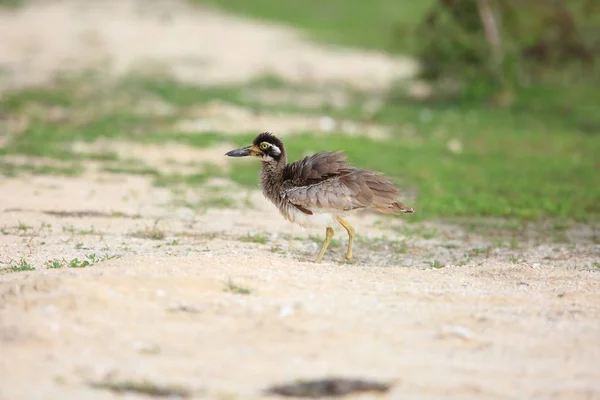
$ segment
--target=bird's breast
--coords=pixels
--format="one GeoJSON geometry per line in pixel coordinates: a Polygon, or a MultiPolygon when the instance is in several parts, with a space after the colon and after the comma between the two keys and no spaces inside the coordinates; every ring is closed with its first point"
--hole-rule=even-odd
{"type": "Polygon", "coordinates": [[[331,214],[327,213],[313,212],[313,214],[307,214],[290,204],[289,204],[279,209],[282,215],[288,220],[305,228],[324,228],[335,225],[335,218],[331,214]]]}

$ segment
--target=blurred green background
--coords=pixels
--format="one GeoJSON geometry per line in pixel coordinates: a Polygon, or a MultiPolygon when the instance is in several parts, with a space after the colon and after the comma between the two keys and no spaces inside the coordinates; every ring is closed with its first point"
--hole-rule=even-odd
{"type": "MultiPolygon", "coordinates": [[[[308,131],[285,139],[292,160],[309,151],[345,149],[354,165],[383,171],[414,195],[419,219],[466,217],[504,217],[522,220],[558,219],[595,222],[600,214],[600,73],[600,7],[597,1],[436,0],[417,1],[383,0],[344,0],[285,2],[274,0],[195,0],[191,3],[208,4],[232,13],[292,25],[319,42],[413,56],[423,65],[419,78],[433,88],[428,96],[414,98],[401,83],[377,95],[384,99],[377,111],[365,113],[364,105],[374,94],[343,87],[350,101],[344,108],[314,108],[266,105],[244,97],[244,90],[283,88],[299,93],[328,91],[322,87],[297,86],[269,76],[241,86],[231,85],[209,88],[182,84],[163,76],[123,79],[92,91],[81,90],[83,82],[89,86],[90,77],[62,79],[50,87],[28,88],[6,92],[0,101],[1,113],[6,118],[28,117],[28,127],[1,150],[1,154],[17,154],[73,161],[69,168],[18,168],[7,162],[0,164],[5,175],[32,173],[79,174],[87,161],[69,149],[68,143],[111,137],[155,143],[175,141],[203,148],[223,141],[247,144],[257,132],[245,132],[224,138],[219,131],[186,136],[171,132],[173,121],[184,115],[188,107],[219,99],[260,112],[277,111],[372,122],[390,127],[394,135],[385,141],[340,134],[320,135],[308,131]],[[50,125],[40,116],[39,109],[58,105],[74,111],[91,109],[106,98],[118,96],[132,104],[148,95],[157,96],[181,110],[179,116],[141,116],[122,106],[108,108],[87,117],[84,124],[73,120],[50,125]]],[[[168,176],[148,166],[133,166],[109,152],[94,158],[111,163],[106,170],[155,176],[157,184],[201,185],[206,178],[225,173],[214,167],[189,176],[168,176]]],[[[243,185],[256,186],[258,165],[235,166],[227,175],[243,185]]],[[[13,1],[3,1],[4,5],[19,6],[13,1]]]]}

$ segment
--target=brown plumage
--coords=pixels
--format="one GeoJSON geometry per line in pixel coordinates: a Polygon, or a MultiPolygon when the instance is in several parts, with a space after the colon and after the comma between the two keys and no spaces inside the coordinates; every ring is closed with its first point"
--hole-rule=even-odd
{"type": "Polygon", "coordinates": [[[315,208],[335,209],[345,211],[367,208],[371,208],[383,213],[396,214],[401,212],[410,213],[415,210],[397,201],[400,194],[398,190],[391,181],[380,173],[354,168],[344,160],[348,157],[340,151],[321,152],[287,165],[284,170],[282,187],[284,194],[291,203],[309,210],[315,208]]]}
{"type": "Polygon", "coordinates": [[[315,261],[320,262],[333,234],[332,226],[336,221],[347,230],[349,237],[347,256],[349,260],[352,256],[352,242],[355,230],[341,217],[350,211],[369,208],[387,214],[413,213],[414,209],[405,205],[398,201],[400,194],[398,189],[389,178],[385,177],[382,173],[355,168],[346,162],[346,155],[339,151],[316,153],[288,165],[284,144],[280,140],[269,132],[259,134],[250,146],[230,151],[226,155],[235,157],[244,156],[255,156],[260,158],[262,162],[260,177],[263,194],[276,205],[285,218],[304,227],[326,226],[326,239],[320,252],[315,261]]]}

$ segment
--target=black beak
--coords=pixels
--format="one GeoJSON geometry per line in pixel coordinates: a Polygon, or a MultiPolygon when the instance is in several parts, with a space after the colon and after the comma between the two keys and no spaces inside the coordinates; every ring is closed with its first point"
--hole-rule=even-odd
{"type": "Polygon", "coordinates": [[[248,146],[244,147],[233,150],[230,151],[225,154],[226,156],[235,157],[243,157],[248,156],[252,154],[251,150],[252,146],[248,146]]]}

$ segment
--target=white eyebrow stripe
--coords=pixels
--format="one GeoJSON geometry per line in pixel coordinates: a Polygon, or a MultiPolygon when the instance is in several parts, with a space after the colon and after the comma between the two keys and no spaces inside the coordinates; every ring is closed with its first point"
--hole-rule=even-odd
{"type": "Polygon", "coordinates": [[[275,145],[271,144],[271,148],[273,149],[273,153],[276,155],[280,155],[281,153],[281,151],[279,147],[275,145]]]}

